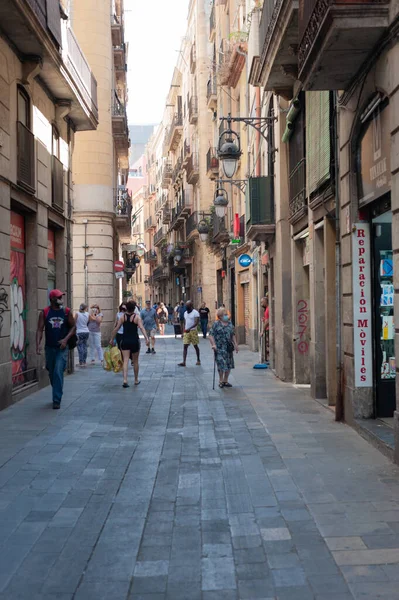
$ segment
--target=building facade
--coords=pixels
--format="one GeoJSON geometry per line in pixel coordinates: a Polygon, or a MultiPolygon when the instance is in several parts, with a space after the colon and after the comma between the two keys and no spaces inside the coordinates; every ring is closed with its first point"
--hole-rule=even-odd
{"type": "Polygon", "coordinates": [[[0,5],[0,222],[0,409],[49,382],[42,357],[36,354],[36,330],[39,311],[48,305],[48,292],[56,287],[66,292],[66,304],[72,304],[72,217],[73,195],[72,173],[74,144],[83,131],[95,131],[98,122],[97,85],[95,78],[75,36],[66,6],[57,1],[7,0],[0,5]]]}
{"type": "Polygon", "coordinates": [[[115,313],[121,297],[122,282],[115,279],[114,263],[122,257],[121,243],[130,243],[131,229],[131,200],[126,186],[129,167],[129,137],[126,112],[127,96],[126,74],[128,49],[124,33],[124,0],[98,3],[94,0],[71,3],[70,12],[76,35],[99,83],[98,90],[99,126],[96,131],[86,133],[76,140],[73,176],[74,186],[74,225],[73,243],[74,247],[73,272],[74,308],[78,307],[81,302],[99,304],[104,315],[102,330],[104,341],[108,339],[114,323],[115,313]]]}

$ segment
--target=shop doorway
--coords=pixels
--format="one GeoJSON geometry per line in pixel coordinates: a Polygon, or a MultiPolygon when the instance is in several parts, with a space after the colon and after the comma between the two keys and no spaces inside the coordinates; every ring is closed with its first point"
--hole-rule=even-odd
{"type": "Polygon", "coordinates": [[[374,345],[376,381],[375,400],[375,413],[377,418],[392,418],[396,407],[395,383],[396,375],[395,340],[394,309],[393,261],[392,240],[392,212],[389,211],[372,218],[373,262],[374,326],[374,345]]]}

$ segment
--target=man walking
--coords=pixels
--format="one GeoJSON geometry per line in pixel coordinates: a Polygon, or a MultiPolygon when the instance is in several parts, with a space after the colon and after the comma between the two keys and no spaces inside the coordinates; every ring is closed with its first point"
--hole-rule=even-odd
{"type": "Polygon", "coordinates": [[[53,409],[59,409],[63,395],[64,373],[67,363],[68,347],[67,349],[68,340],[74,335],[76,330],[75,321],[72,313],[69,308],[63,308],[63,299],[64,293],[56,289],[51,291],[49,296],[50,302],[50,306],[41,311],[39,316],[36,337],[36,351],[39,356],[41,353],[41,344],[44,330],[45,334],[45,351],[46,367],[48,371],[52,390],[53,409]]]}
{"type": "Polygon", "coordinates": [[[197,356],[197,360],[196,365],[199,366],[201,365],[200,358],[200,352],[198,344],[199,343],[197,327],[199,322],[200,313],[193,308],[193,303],[189,300],[186,304],[186,310],[184,314],[184,339],[183,360],[184,361],[177,366],[186,367],[186,361],[188,348],[190,344],[193,344],[197,356]]]}
{"type": "Polygon", "coordinates": [[[151,307],[150,299],[146,301],[146,306],[140,313],[140,317],[143,322],[144,328],[150,341],[146,354],[155,354],[155,335],[158,328],[158,324],[157,313],[155,309],[151,307]]]}
{"type": "Polygon", "coordinates": [[[203,302],[199,310],[201,329],[203,336],[204,339],[206,339],[208,328],[209,314],[209,310],[206,306],[206,302],[203,302]]]}

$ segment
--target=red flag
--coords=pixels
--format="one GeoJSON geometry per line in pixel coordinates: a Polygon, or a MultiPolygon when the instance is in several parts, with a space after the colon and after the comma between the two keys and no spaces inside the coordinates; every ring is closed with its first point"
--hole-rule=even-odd
{"type": "Polygon", "coordinates": [[[240,218],[238,213],[235,213],[234,218],[234,236],[235,238],[239,237],[240,233],[240,218]]]}

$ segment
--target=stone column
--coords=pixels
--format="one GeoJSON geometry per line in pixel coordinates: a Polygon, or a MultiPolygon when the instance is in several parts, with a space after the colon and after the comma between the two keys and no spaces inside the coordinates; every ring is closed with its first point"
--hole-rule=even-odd
{"type": "MultiPolygon", "coordinates": [[[[312,316],[310,324],[310,373],[311,393],[314,398],[326,398],[326,363],[325,340],[325,296],[324,273],[324,233],[323,228],[315,230],[311,220],[310,225],[311,237],[309,241],[311,248],[311,265],[309,274],[310,284],[310,313],[312,316]]],[[[335,326],[331,320],[330,325],[335,326]]]]}
{"type": "Polygon", "coordinates": [[[325,355],[326,365],[326,391],[329,405],[332,406],[336,404],[337,388],[337,376],[336,321],[337,317],[336,312],[336,266],[335,249],[336,239],[335,222],[325,216],[324,223],[324,260],[325,270],[324,274],[325,284],[325,347],[326,351],[325,355]]]}

